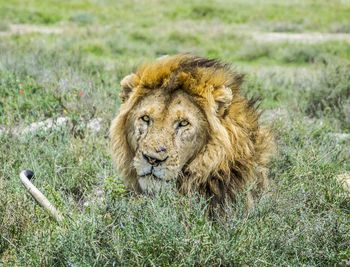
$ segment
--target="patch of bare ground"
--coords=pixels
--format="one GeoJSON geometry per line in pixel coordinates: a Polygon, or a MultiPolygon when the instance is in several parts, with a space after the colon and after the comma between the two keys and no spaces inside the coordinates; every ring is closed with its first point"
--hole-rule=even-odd
{"type": "MultiPolygon", "coordinates": [[[[11,134],[18,137],[23,136],[34,133],[40,131],[56,130],[61,128],[66,127],[73,129],[75,125],[72,125],[72,121],[67,117],[59,117],[54,119],[50,118],[45,120],[32,123],[26,126],[15,126],[11,128],[7,128],[0,124],[0,134],[11,134]]],[[[94,118],[88,121],[84,121],[80,122],[82,126],[86,127],[89,132],[93,134],[96,134],[102,130],[102,126],[103,120],[100,118],[94,118]]]]}
{"type": "Polygon", "coordinates": [[[2,32],[0,32],[0,36],[19,35],[27,34],[32,33],[53,34],[59,34],[63,32],[63,28],[53,27],[41,26],[37,25],[25,24],[11,24],[13,25],[9,25],[7,30],[2,32]]]}
{"type": "Polygon", "coordinates": [[[350,34],[346,33],[320,33],[316,32],[300,33],[293,33],[271,32],[250,32],[253,39],[259,42],[291,42],[314,43],[318,43],[332,41],[341,41],[350,42],[350,34]]]}
{"type": "Polygon", "coordinates": [[[310,32],[297,33],[285,32],[265,32],[259,31],[246,24],[228,24],[217,20],[207,21],[180,20],[180,21],[171,22],[171,24],[166,27],[163,25],[156,25],[153,30],[161,34],[172,32],[180,32],[183,34],[189,34],[193,35],[195,34],[204,35],[208,37],[214,37],[226,35],[234,35],[238,37],[244,37],[242,38],[250,37],[259,42],[291,42],[314,43],[318,43],[332,41],[341,41],[350,42],[350,33],[332,33],[310,32]]]}
{"type": "Polygon", "coordinates": [[[349,193],[350,191],[350,172],[345,172],[347,173],[338,174],[336,178],[339,183],[343,186],[344,190],[348,191],[349,193]]]}
{"type": "Polygon", "coordinates": [[[338,142],[345,142],[350,141],[350,134],[344,133],[328,133],[329,137],[337,141],[338,142]]]}

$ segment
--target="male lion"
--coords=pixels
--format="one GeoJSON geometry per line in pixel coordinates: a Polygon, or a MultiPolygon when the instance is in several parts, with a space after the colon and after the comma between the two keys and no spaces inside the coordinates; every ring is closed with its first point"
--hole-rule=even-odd
{"type": "MultiPolygon", "coordinates": [[[[210,199],[213,204],[231,203],[234,199],[235,194],[248,186],[253,192],[268,185],[267,166],[274,147],[272,136],[269,131],[259,126],[259,114],[256,109],[255,101],[249,101],[240,94],[241,76],[231,70],[229,66],[218,61],[185,54],[162,57],[152,63],[143,65],[134,73],[127,76],[122,80],[120,97],[122,102],[119,113],[112,123],[110,133],[113,157],[126,185],[132,190],[138,192],[157,192],[162,186],[174,185],[182,194],[198,193],[210,199]]],[[[252,194],[248,193],[248,201],[252,194]]]]}

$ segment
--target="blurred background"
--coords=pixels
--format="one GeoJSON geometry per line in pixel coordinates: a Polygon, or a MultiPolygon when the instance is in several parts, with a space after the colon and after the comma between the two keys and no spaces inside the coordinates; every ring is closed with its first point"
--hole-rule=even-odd
{"type": "MultiPolygon", "coordinates": [[[[12,123],[24,117],[30,120],[42,119],[43,115],[49,117],[63,110],[60,100],[67,108],[67,112],[73,114],[79,108],[79,116],[95,106],[98,113],[114,114],[119,80],[141,62],[167,54],[188,52],[201,56],[221,59],[248,74],[248,80],[252,83],[247,93],[257,93],[263,96],[263,107],[272,108],[291,102],[301,94],[308,114],[314,115],[320,111],[316,108],[325,109],[328,104],[323,102],[323,96],[311,91],[328,90],[319,86],[319,73],[331,61],[331,65],[348,63],[350,56],[350,3],[346,1],[316,1],[312,0],[266,1],[179,1],[34,1],[2,1],[0,5],[0,58],[1,65],[2,76],[8,84],[19,78],[26,96],[14,114],[9,106],[16,100],[19,87],[1,88],[3,100],[1,104],[2,124],[12,123]],[[79,106],[74,95],[80,100],[79,106]],[[39,86],[44,90],[36,90],[39,86]],[[307,99],[309,93],[313,94],[307,99]]],[[[349,98],[349,88],[336,92],[332,92],[333,96],[326,95],[332,103],[337,105],[339,94],[344,93],[349,98]]]]}

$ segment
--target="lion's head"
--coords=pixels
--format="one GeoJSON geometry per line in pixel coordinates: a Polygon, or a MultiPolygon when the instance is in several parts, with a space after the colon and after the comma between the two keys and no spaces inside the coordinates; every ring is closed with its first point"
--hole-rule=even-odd
{"type": "Polygon", "coordinates": [[[180,91],[173,92],[172,94],[167,94],[161,91],[158,91],[144,96],[142,100],[130,111],[129,118],[126,126],[130,135],[127,136],[128,143],[134,152],[133,165],[136,171],[141,190],[148,191],[155,189],[163,183],[171,181],[176,179],[182,171],[185,165],[198,154],[207,141],[208,135],[208,123],[199,107],[194,104],[187,93],[180,91]]]}
{"type": "Polygon", "coordinates": [[[257,113],[253,103],[247,100],[238,93],[242,77],[231,70],[228,66],[217,61],[186,55],[177,55],[160,59],[152,63],[141,66],[136,72],[125,77],[121,82],[121,97],[122,103],[119,113],[112,123],[111,130],[112,153],[125,181],[130,188],[139,192],[155,192],[163,186],[174,185],[183,193],[198,192],[221,201],[231,199],[237,191],[250,181],[266,185],[266,168],[272,145],[271,135],[259,126],[257,113]]]}

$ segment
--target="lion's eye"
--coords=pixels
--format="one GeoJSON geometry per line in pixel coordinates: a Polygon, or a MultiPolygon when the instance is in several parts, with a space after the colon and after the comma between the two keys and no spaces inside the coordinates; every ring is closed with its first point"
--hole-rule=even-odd
{"type": "Polygon", "coordinates": [[[184,127],[190,124],[189,123],[187,120],[183,120],[179,122],[178,126],[180,127],[184,127]]]}
{"type": "Polygon", "coordinates": [[[150,117],[147,115],[142,116],[141,118],[143,121],[148,123],[150,121],[150,117]]]}

